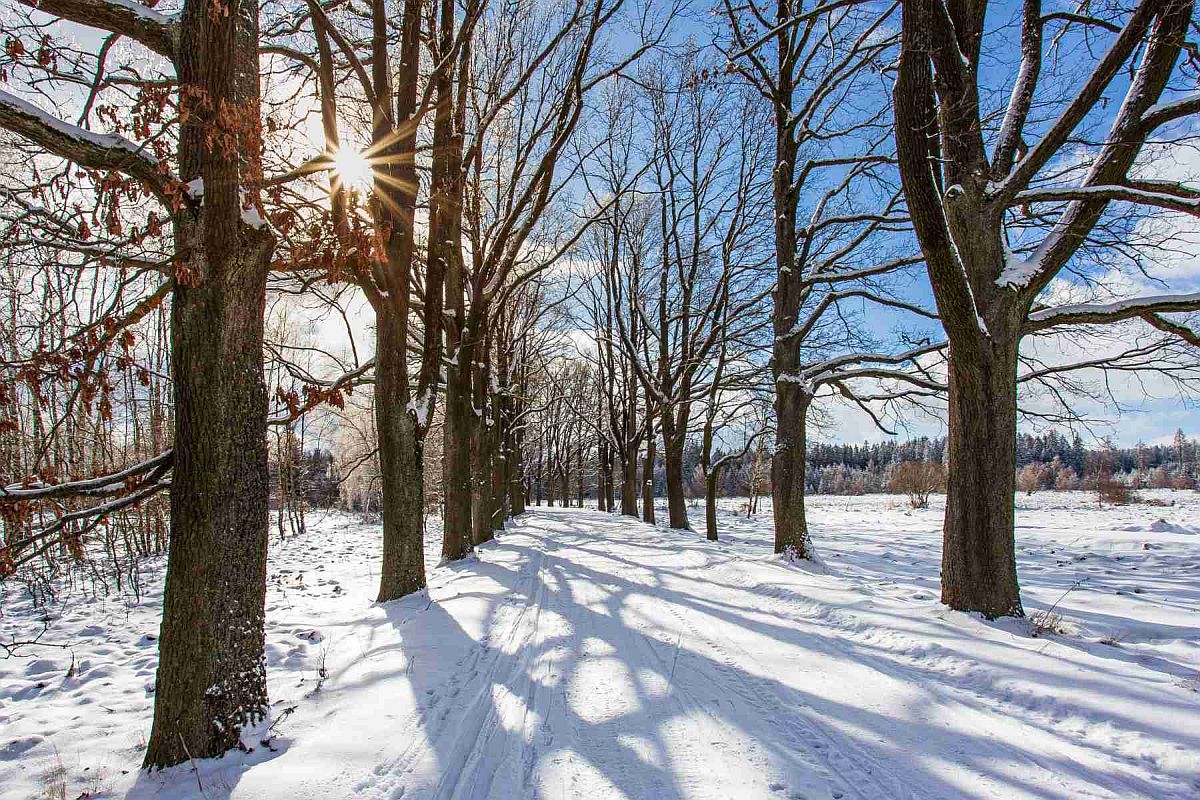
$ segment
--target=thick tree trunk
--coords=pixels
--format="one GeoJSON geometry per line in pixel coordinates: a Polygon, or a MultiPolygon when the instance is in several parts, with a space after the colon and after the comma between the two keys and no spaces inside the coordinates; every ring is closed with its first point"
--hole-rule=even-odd
{"type": "Polygon", "coordinates": [[[180,176],[204,179],[203,207],[179,210],[174,221],[176,280],[171,310],[172,370],[175,415],[174,460],[170,506],[170,545],[160,637],[153,723],[144,763],[148,767],[167,767],[195,758],[214,757],[239,744],[242,727],[262,721],[267,711],[264,639],[269,484],[266,433],[267,396],[262,365],[266,279],[275,243],[272,231],[243,223],[241,184],[257,174],[258,130],[238,131],[245,163],[209,147],[206,135],[217,107],[234,102],[256,126],[259,110],[257,55],[258,17],[256,4],[235,3],[226,15],[214,20],[206,3],[188,0],[183,11],[179,74],[190,117],[181,130],[179,149],[180,176]],[[211,103],[199,109],[194,97],[202,95],[211,103]]]}
{"type": "Polygon", "coordinates": [[[577,508],[584,508],[585,492],[585,473],[583,459],[583,450],[581,445],[577,452],[577,469],[576,486],[577,508]]]}
{"type": "Polygon", "coordinates": [[[534,502],[536,507],[541,507],[543,503],[544,485],[544,471],[543,467],[544,461],[542,448],[539,442],[539,451],[537,464],[534,477],[534,502]]]}
{"type": "Polygon", "coordinates": [[[638,457],[639,443],[636,438],[626,442],[622,464],[621,514],[633,517],[638,517],[638,457]]]}
{"type": "Polygon", "coordinates": [[[602,512],[610,510],[608,506],[608,489],[606,485],[605,470],[605,465],[606,455],[603,444],[599,442],[598,446],[596,495],[597,499],[597,509],[602,512]]]}
{"type": "Polygon", "coordinates": [[[991,618],[1007,615],[1023,616],[1016,569],[1014,533],[1015,451],[1017,408],[1017,345],[989,338],[983,352],[958,353],[951,343],[949,385],[948,478],[942,565],[942,602],[957,610],[979,612],[991,618]]]}
{"type": "Polygon", "coordinates": [[[524,471],[522,439],[523,431],[512,429],[512,421],[515,416],[515,411],[509,402],[507,423],[508,431],[506,438],[508,442],[506,464],[507,486],[511,516],[516,516],[524,514],[526,502],[523,476],[524,471]]]}
{"type": "Polygon", "coordinates": [[[668,506],[668,524],[672,529],[690,530],[684,490],[683,460],[684,436],[673,430],[670,436],[664,429],[664,460],[668,506]]]}
{"type": "Polygon", "coordinates": [[[615,510],[614,463],[614,449],[610,443],[605,443],[602,467],[604,482],[604,500],[605,510],[611,513],[615,510]]]}
{"type": "MultiPolygon", "coordinates": [[[[501,434],[499,413],[494,411],[488,439],[491,453],[490,490],[490,505],[491,511],[490,524],[492,532],[504,529],[504,524],[508,494],[507,463],[507,455],[501,434]]],[[[498,403],[500,398],[494,398],[492,403],[498,403]]]]}
{"type": "Polygon", "coordinates": [[[268,525],[268,482],[266,432],[267,395],[262,372],[263,320],[266,276],[273,245],[272,234],[243,226],[225,259],[204,250],[201,224],[177,224],[178,258],[196,276],[195,285],[177,284],[172,305],[172,369],[175,397],[175,452],[171,494],[170,545],[160,638],[153,725],[145,760],[146,766],[161,767],[218,755],[238,744],[241,727],[261,721],[266,712],[264,630],[268,525]]]}
{"type": "Polygon", "coordinates": [[[471,442],[474,418],[470,394],[469,372],[464,367],[472,356],[470,348],[465,346],[451,353],[457,362],[447,366],[446,375],[443,462],[444,500],[444,533],[442,556],[449,560],[462,559],[472,550],[471,442]]]}
{"type": "Polygon", "coordinates": [[[408,397],[404,327],[388,309],[380,308],[376,314],[375,410],[382,488],[383,552],[378,602],[387,602],[423,588],[426,584],[423,545],[423,465],[422,446],[413,415],[408,408],[408,397]]]}
{"type": "Polygon", "coordinates": [[[472,542],[476,545],[489,541],[492,537],[491,517],[492,513],[491,490],[492,461],[490,443],[491,431],[481,413],[475,413],[476,433],[471,439],[470,447],[471,455],[471,478],[472,542]]]}
{"type": "Polygon", "coordinates": [[[777,421],[776,446],[771,465],[771,478],[775,534],[774,549],[776,553],[785,553],[794,558],[809,558],[813,554],[807,526],[805,508],[806,444],[806,423],[807,411],[811,398],[796,385],[786,382],[778,382],[775,401],[777,421]]]}

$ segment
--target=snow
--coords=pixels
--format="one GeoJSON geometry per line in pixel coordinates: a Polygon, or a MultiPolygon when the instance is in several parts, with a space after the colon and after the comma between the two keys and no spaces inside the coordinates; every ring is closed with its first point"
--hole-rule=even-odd
{"type": "Polygon", "coordinates": [[[1151,106],[1142,114],[1142,119],[1148,119],[1164,114],[1173,115],[1186,106],[1193,104],[1200,98],[1200,92],[1192,92],[1181,96],[1174,100],[1165,102],[1161,102],[1151,106]]]}
{"type": "Polygon", "coordinates": [[[428,521],[429,593],[375,605],[379,523],[340,513],[311,514],[307,534],[271,543],[266,657],[276,734],[271,749],[260,745],[266,726],[243,737],[255,750],[147,776],[137,770],[150,724],[162,575],[161,558],[142,565],[148,588],[140,601],[82,597],[61,586],[65,602],[39,611],[12,585],[3,599],[4,637],[36,634],[45,615],[53,620],[44,641],[71,644],[71,649],[31,648],[0,663],[0,797],[31,798],[60,763],[70,798],[85,791],[130,798],[690,798],[1196,798],[1200,783],[1200,494],[1144,492],[1164,504],[1098,508],[1090,494],[1048,492],[1018,499],[1018,553],[1027,612],[1058,605],[1063,633],[1034,636],[1028,620],[985,621],[938,604],[941,509],[912,511],[894,496],[809,497],[812,530],[824,564],[788,563],[770,552],[770,508],[751,521],[734,512],[746,501],[724,501],[721,542],[585,509],[535,509],[466,561],[439,566],[438,519],[428,521]]]}
{"type": "Polygon", "coordinates": [[[118,6],[131,12],[136,16],[148,22],[164,26],[169,26],[178,22],[178,15],[165,15],[150,8],[135,0],[105,0],[109,5],[118,6]]]}
{"type": "Polygon", "coordinates": [[[97,133],[63,121],[39,108],[33,104],[0,89],[0,103],[19,113],[32,118],[40,124],[74,140],[106,149],[118,149],[127,151],[150,163],[157,163],[157,159],[137,144],[117,134],[107,133],[97,133]]]}
{"type": "Polygon", "coordinates": [[[1153,307],[1171,303],[1186,304],[1200,304],[1200,292],[1186,294],[1142,296],[1105,304],[1079,304],[1062,306],[1041,310],[1030,314],[1029,319],[1035,322],[1082,314],[1116,314],[1132,309],[1153,307]]]}
{"type": "MultiPolygon", "coordinates": [[[[241,205],[240,217],[242,222],[256,229],[261,229],[269,227],[269,223],[262,215],[245,190],[239,190],[239,194],[241,205]]],[[[202,202],[205,195],[205,186],[203,177],[198,177],[182,185],[185,193],[193,200],[202,202]]]]}
{"type": "Polygon", "coordinates": [[[1016,289],[1025,288],[1038,273],[1041,266],[1040,261],[1036,258],[1026,259],[1006,250],[1005,266],[995,282],[998,287],[1016,289]]]}
{"type": "Polygon", "coordinates": [[[243,206],[241,210],[241,220],[246,224],[256,229],[262,229],[268,226],[268,221],[264,218],[255,205],[246,206],[245,193],[243,193],[243,206]]]}

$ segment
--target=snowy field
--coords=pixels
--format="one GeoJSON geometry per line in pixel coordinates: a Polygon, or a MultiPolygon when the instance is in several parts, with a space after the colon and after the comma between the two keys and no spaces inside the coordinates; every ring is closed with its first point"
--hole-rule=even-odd
{"type": "Polygon", "coordinates": [[[1058,604],[1058,632],[1035,635],[1030,621],[987,622],[938,605],[941,507],[912,512],[896,497],[811,498],[810,512],[822,567],[795,567],[771,555],[769,514],[747,522],[730,501],[721,543],[587,510],[535,510],[465,563],[435,567],[438,542],[429,542],[430,594],[375,606],[378,528],[347,514],[312,515],[307,535],[272,545],[267,643],[274,727],[245,737],[252,750],[150,776],[137,770],[150,726],[162,564],[146,565],[149,588],[141,603],[65,595],[60,606],[38,610],[8,587],[0,630],[5,639],[37,634],[42,616],[53,618],[45,639],[70,648],[34,648],[0,662],[0,795],[9,798],[482,798],[779,798],[1198,798],[1200,790],[1200,494],[1151,492],[1166,505],[1098,509],[1090,495],[1045,493],[1017,501],[1020,574],[1028,613],[1058,604]]]}

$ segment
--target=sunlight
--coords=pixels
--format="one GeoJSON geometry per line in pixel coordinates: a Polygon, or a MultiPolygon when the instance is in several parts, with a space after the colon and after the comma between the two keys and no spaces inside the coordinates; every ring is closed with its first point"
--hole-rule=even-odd
{"type": "Polygon", "coordinates": [[[335,171],[347,187],[352,190],[365,191],[371,188],[373,181],[373,171],[369,160],[361,151],[348,147],[343,147],[335,154],[333,159],[335,171]]]}

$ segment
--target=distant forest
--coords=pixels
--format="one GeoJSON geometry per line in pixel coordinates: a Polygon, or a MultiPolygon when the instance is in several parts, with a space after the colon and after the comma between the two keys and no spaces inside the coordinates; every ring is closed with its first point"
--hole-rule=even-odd
{"type": "MultiPolygon", "coordinates": [[[[1132,487],[1194,488],[1196,472],[1196,443],[1179,430],[1170,444],[1148,445],[1140,443],[1130,448],[1118,447],[1103,439],[1098,446],[1086,448],[1079,434],[1050,430],[1040,434],[1020,434],[1017,439],[1018,490],[1084,488],[1098,476],[1109,476],[1132,487]]],[[[860,444],[812,444],[808,450],[808,489],[811,493],[842,494],[887,492],[897,466],[907,461],[923,463],[945,463],[946,437],[921,437],[903,442],[890,441],[860,444]]]]}
{"type": "MultiPolygon", "coordinates": [[[[1018,491],[1092,488],[1097,476],[1107,476],[1133,488],[1197,488],[1197,442],[1179,430],[1171,443],[1120,448],[1106,440],[1087,448],[1079,435],[1052,430],[1039,434],[1020,434],[1017,439],[1018,491]]],[[[894,472],[905,462],[945,464],[946,437],[921,437],[907,440],[854,444],[812,443],[808,448],[806,487],[809,494],[856,494],[892,492],[894,472]]],[[[309,507],[341,506],[357,510],[378,509],[377,480],[371,480],[374,465],[367,465],[367,481],[355,480],[353,486],[343,483],[335,455],[324,449],[306,450],[285,448],[272,453],[272,505],[278,507],[280,494],[294,501],[301,495],[309,507]],[[287,466],[280,471],[280,460],[287,466]]],[[[756,482],[758,495],[770,494],[769,453],[761,449],[732,460],[722,474],[719,488],[722,496],[747,496],[756,482]]],[[[698,442],[685,448],[686,494],[692,498],[704,497],[704,479],[698,442]]],[[[596,464],[588,458],[584,466],[584,496],[590,499],[596,498],[596,464]]],[[[653,471],[657,495],[665,493],[665,466],[660,456],[653,471]]],[[[440,498],[427,498],[435,508],[440,498]]],[[[538,496],[537,486],[531,486],[531,495],[538,496]]],[[[718,447],[713,459],[724,455],[718,447]]]]}
{"type": "MultiPolygon", "coordinates": [[[[1133,487],[1196,488],[1197,443],[1179,429],[1171,443],[1120,448],[1106,440],[1087,448],[1079,434],[1052,430],[1038,434],[1019,434],[1017,441],[1018,490],[1086,488],[1097,476],[1106,475],[1133,487]]],[[[896,469],[904,462],[946,463],[946,437],[921,437],[908,440],[853,444],[812,443],[808,447],[806,490],[813,494],[852,494],[888,492],[896,469]]],[[[727,473],[721,487],[725,496],[747,494],[754,461],[753,454],[741,458],[727,473]]],[[[698,447],[687,452],[688,466],[698,471],[698,447]]],[[[769,478],[767,474],[760,492],[769,492],[769,478]]]]}

